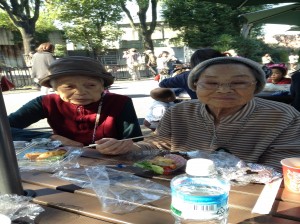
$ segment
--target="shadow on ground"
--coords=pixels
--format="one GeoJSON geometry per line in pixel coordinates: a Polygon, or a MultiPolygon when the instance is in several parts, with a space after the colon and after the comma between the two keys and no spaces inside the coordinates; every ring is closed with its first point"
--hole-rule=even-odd
{"type": "Polygon", "coordinates": [[[127,94],[129,95],[125,94],[123,94],[131,98],[139,98],[148,97],[151,95],[147,94],[127,94]]]}

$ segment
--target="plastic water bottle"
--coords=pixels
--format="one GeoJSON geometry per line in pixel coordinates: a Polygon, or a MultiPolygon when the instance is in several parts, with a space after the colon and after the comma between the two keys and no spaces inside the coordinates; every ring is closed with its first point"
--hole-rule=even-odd
{"type": "Polygon", "coordinates": [[[191,159],[187,161],[186,170],[186,174],[179,175],[173,178],[171,182],[172,199],[171,206],[172,215],[175,217],[175,224],[205,223],[208,224],[226,224],[228,215],[228,196],[230,188],[229,182],[218,175],[217,174],[213,161],[208,159],[197,158],[195,159],[191,159]]]}

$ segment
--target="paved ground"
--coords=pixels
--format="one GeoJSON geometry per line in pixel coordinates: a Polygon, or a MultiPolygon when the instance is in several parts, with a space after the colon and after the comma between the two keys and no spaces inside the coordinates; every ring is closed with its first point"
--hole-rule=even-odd
{"type": "MultiPolygon", "coordinates": [[[[110,91],[111,92],[119,94],[126,95],[132,98],[137,115],[139,119],[141,125],[144,118],[147,113],[149,107],[152,100],[149,95],[150,91],[158,86],[158,82],[157,82],[152,79],[145,79],[138,81],[117,81],[111,86],[110,91]]],[[[15,90],[7,92],[3,92],[3,96],[6,108],[7,114],[15,111],[19,108],[24,104],[34,98],[40,95],[40,92],[36,90],[15,90]]],[[[29,128],[34,128],[41,129],[39,128],[49,127],[45,119],[44,119],[30,126],[29,128]]],[[[147,132],[147,129],[143,129],[143,132],[147,132]]]]}

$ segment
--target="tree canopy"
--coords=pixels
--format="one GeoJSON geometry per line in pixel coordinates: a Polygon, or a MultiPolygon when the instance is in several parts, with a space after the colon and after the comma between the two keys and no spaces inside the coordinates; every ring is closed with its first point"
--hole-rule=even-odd
{"type": "Polygon", "coordinates": [[[73,42],[82,44],[85,48],[94,52],[94,56],[96,57],[98,53],[107,48],[110,41],[117,40],[121,32],[120,32],[115,23],[121,19],[121,9],[117,0],[88,0],[90,1],[82,0],[54,0],[49,3],[48,7],[52,12],[52,16],[61,23],[62,26],[68,39],[73,42]]]}
{"type": "MultiPolygon", "coordinates": [[[[196,0],[186,0],[183,5],[181,0],[177,0],[171,1],[165,0],[164,5],[163,14],[166,21],[170,27],[176,30],[180,30],[179,38],[187,45],[194,48],[213,46],[217,44],[223,38],[224,40],[224,35],[235,37],[240,36],[242,24],[237,17],[241,14],[253,10],[257,10],[262,8],[261,6],[251,7],[246,7],[238,9],[222,4],[205,2],[196,0]]],[[[256,30],[260,30],[259,26],[256,30]]]]}
{"type": "Polygon", "coordinates": [[[10,1],[6,0],[0,0],[0,9],[4,10],[8,15],[10,19],[20,32],[21,33],[23,42],[24,50],[25,55],[29,53],[34,45],[32,45],[32,41],[34,40],[35,26],[36,22],[38,19],[39,15],[39,11],[41,3],[41,0],[34,0],[30,1],[26,0],[21,1],[11,0],[10,1]]]}

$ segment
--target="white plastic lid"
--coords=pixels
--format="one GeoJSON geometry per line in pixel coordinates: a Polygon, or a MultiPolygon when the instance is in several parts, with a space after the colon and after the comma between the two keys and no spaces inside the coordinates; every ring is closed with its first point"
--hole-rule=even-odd
{"type": "Polygon", "coordinates": [[[7,216],[3,214],[0,214],[0,223],[3,224],[11,224],[11,219],[7,216]]]}
{"type": "Polygon", "coordinates": [[[188,175],[197,176],[207,176],[211,175],[215,173],[215,168],[214,163],[212,160],[200,158],[195,158],[193,159],[189,159],[187,162],[186,166],[186,170],[185,170],[188,175]]]}

